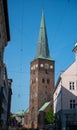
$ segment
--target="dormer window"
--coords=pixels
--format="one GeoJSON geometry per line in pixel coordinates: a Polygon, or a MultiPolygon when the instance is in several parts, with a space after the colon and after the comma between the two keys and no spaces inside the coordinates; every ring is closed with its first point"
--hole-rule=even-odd
{"type": "Polygon", "coordinates": [[[73,82],[69,82],[69,88],[70,90],[74,90],[75,88],[75,83],[73,82]]]}

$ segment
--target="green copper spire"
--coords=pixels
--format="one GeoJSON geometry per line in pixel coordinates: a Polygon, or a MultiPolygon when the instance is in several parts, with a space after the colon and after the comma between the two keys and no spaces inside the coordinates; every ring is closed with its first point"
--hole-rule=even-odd
{"type": "Polygon", "coordinates": [[[41,21],[39,34],[38,41],[37,49],[35,59],[39,58],[50,59],[51,59],[50,56],[49,51],[48,42],[46,30],[45,20],[44,16],[44,12],[42,9],[42,16],[41,21]]]}

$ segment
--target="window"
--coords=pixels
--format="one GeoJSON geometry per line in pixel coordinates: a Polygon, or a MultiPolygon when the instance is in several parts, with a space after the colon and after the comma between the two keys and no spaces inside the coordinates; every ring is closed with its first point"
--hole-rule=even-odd
{"type": "Polygon", "coordinates": [[[45,68],[45,73],[48,74],[48,70],[46,69],[45,68]]]}
{"type": "Polygon", "coordinates": [[[76,103],[75,105],[75,100],[70,100],[70,109],[75,109],[76,103]]]}
{"type": "Polygon", "coordinates": [[[45,83],[45,79],[43,77],[42,82],[43,83],[45,83]]]}
{"type": "Polygon", "coordinates": [[[47,79],[47,84],[51,83],[50,82],[50,79],[47,79]]]}
{"type": "Polygon", "coordinates": [[[31,85],[32,84],[36,83],[36,79],[32,79],[31,81],[31,85]]]}
{"type": "Polygon", "coordinates": [[[75,89],[75,85],[74,82],[69,82],[69,88],[70,90],[74,90],[75,89]]]}

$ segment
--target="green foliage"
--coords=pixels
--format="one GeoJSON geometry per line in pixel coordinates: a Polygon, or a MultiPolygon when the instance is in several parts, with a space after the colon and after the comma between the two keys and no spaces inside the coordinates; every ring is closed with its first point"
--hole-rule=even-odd
{"type": "Polygon", "coordinates": [[[54,120],[53,109],[52,107],[49,111],[49,112],[46,113],[45,118],[45,123],[48,124],[53,124],[54,120]]]}
{"type": "Polygon", "coordinates": [[[10,117],[12,117],[14,115],[11,111],[10,113],[10,117]]]}

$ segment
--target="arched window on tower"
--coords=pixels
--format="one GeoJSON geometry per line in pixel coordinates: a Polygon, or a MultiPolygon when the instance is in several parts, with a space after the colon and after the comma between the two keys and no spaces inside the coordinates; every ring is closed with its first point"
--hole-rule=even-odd
{"type": "Polygon", "coordinates": [[[45,73],[48,74],[48,70],[46,69],[45,68],[45,73]]]}
{"type": "Polygon", "coordinates": [[[47,79],[47,84],[51,83],[50,82],[50,79],[47,79]]]}
{"type": "Polygon", "coordinates": [[[45,83],[45,79],[43,77],[42,82],[43,83],[45,83]]]}

